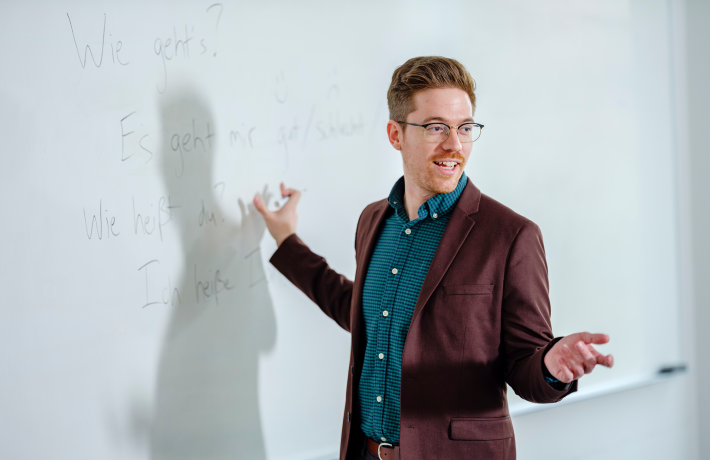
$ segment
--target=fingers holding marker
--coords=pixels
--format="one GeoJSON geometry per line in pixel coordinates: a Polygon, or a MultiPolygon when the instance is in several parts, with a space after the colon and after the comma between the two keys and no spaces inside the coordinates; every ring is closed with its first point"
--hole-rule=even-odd
{"type": "Polygon", "coordinates": [[[299,201],[301,197],[302,193],[306,191],[306,189],[300,190],[292,188],[287,188],[283,182],[280,184],[282,199],[276,201],[274,204],[277,208],[283,208],[287,206],[291,207],[295,207],[299,201]]]}
{"type": "Polygon", "coordinates": [[[271,202],[277,211],[288,203],[292,201],[295,203],[289,207],[295,207],[299,200],[302,193],[300,190],[285,187],[284,182],[280,183],[281,196],[282,198],[271,201],[271,194],[267,192],[266,186],[262,195],[257,194],[253,199],[253,203],[255,207],[265,218],[273,216],[275,211],[269,209],[269,205],[271,202]]]}

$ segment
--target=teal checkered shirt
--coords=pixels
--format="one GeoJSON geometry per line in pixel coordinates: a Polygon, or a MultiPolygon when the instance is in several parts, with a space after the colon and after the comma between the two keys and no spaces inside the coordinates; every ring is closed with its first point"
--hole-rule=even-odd
{"type": "Polygon", "coordinates": [[[359,384],[359,408],[362,415],[361,429],[369,437],[376,440],[398,443],[400,434],[400,385],[402,353],[417,299],[431,262],[448,223],[453,209],[467,183],[467,177],[464,171],[456,187],[452,192],[439,194],[427,200],[418,210],[418,218],[410,221],[404,206],[404,176],[398,180],[389,194],[390,213],[380,234],[368,268],[363,291],[363,307],[367,341],[365,358],[359,384]]]}

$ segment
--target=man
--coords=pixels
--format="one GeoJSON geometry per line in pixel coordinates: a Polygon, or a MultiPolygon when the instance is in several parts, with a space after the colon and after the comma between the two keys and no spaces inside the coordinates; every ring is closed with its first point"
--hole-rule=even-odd
{"type": "Polygon", "coordinates": [[[417,57],[396,68],[387,96],[390,114],[387,131],[390,144],[402,154],[404,172],[387,198],[368,205],[359,218],[355,240],[357,271],[353,282],[329,268],[325,259],[311,252],[295,233],[300,192],[281,185],[281,194],[292,198],[278,212],[269,211],[258,195],[253,202],[279,246],[269,261],[352,336],[350,364],[339,459],[394,459],[419,460],[472,458],[509,460],[515,458],[514,434],[507,406],[505,382],[527,401],[552,403],[577,390],[577,380],[598,364],[611,367],[614,358],[598,353],[591,344],[608,343],[609,336],[584,332],[556,338],[552,335],[546,259],[539,226],[479,191],[463,171],[482,126],[474,122],[475,84],[467,70],[456,60],[439,57],[417,57]]]}

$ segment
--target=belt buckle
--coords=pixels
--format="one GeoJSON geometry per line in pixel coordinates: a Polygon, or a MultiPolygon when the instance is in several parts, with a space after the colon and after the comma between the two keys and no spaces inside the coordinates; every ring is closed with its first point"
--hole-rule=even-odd
{"type": "Polygon", "coordinates": [[[383,445],[386,446],[393,447],[393,445],[389,443],[383,442],[378,445],[378,457],[380,460],[384,460],[381,456],[380,450],[383,445]]]}

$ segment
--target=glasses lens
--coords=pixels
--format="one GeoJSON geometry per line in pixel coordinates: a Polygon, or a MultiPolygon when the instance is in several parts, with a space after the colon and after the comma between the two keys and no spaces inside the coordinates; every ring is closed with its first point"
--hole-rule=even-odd
{"type": "Polygon", "coordinates": [[[448,136],[449,129],[446,125],[437,123],[429,125],[425,128],[425,135],[426,139],[430,142],[442,142],[446,140],[448,136]]]}
{"type": "Polygon", "coordinates": [[[481,133],[481,127],[472,123],[462,124],[458,129],[458,133],[460,142],[464,143],[468,143],[473,142],[479,138],[481,133]]]}

